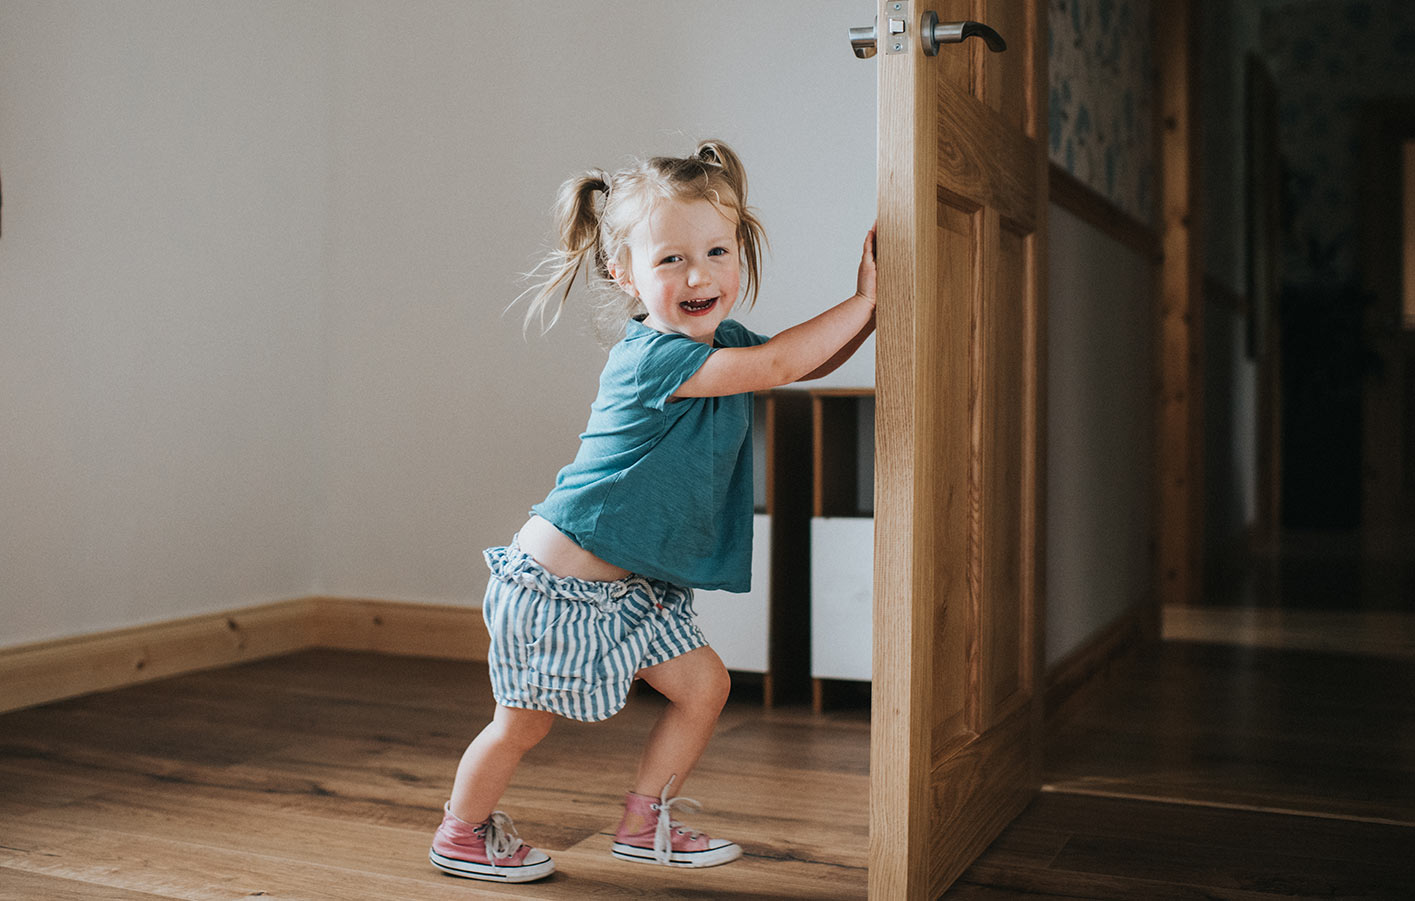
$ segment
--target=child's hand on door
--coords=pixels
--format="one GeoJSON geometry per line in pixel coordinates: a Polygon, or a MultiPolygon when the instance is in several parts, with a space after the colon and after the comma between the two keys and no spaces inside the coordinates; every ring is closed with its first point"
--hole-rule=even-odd
{"type": "Polygon", "coordinates": [[[866,237],[863,249],[857,277],[857,293],[874,301],[876,294],[876,264],[875,253],[876,225],[871,228],[866,237]]]}

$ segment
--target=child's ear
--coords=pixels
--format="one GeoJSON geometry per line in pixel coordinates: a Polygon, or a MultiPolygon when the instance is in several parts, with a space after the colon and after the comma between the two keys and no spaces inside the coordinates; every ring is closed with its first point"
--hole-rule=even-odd
{"type": "Polygon", "coordinates": [[[629,269],[621,269],[616,263],[610,262],[607,267],[610,276],[623,291],[637,297],[637,295],[633,287],[629,269]]]}

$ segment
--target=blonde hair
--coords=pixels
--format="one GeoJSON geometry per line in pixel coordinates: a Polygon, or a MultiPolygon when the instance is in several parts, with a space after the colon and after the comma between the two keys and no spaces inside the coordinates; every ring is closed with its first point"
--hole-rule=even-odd
{"type": "Polygon", "coordinates": [[[596,323],[603,339],[612,340],[630,317],[645,311],[639,300],[621,289],[610,274],[611,265],[622,272],[630,266],[628,240],[633,229],[662,200],[707,200],[737,216],[736,237],[746,278],[747,308],[755,302],[760,284],[761,254],[766,241],[761,223],[747,205],[747,178],[739,156],[721,141],[701,141],[691,157],[650,157],[612,174],[596,169],[566,181],[560,188],[555,213],[558,235],[557,246],[532,272],[543,277],[525,293],[533,293],[525,318],[525,329],[539,318],[542,334],[557,322],[582,267],[592,292],[598,296],[596,323]]]}

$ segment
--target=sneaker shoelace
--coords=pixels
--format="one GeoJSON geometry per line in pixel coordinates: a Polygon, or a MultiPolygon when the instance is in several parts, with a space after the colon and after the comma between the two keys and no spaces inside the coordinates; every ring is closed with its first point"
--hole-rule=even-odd
{"type": "MultiPolygon", "coordinates": [[[[672,831],[684,824],[672,820],[672,807],[678,806],[695,811],[701,810],[701,804],[696,800],[685,797],[668,798],[668,792],[676,778],[674,774],[661,791],[659,802],[651,805],[651,810],[657,811],[658,817],[655,830],[654,851],[655,858],[659,863],[666,864],[670,862],[672,853],[672,831]]],[[[679,833],[688,835],[690,839],[696,839],[701,833],[679,829],[679,833]]]]}
{"type": "Polygon", "coordinates": [[[502,811],[493,812],[486,822],[473,831],[480,833],[484,841],[488,860],[493,869],[498,869],[497,859],[510,859],[523,844],[509,816],[502,811]]]}

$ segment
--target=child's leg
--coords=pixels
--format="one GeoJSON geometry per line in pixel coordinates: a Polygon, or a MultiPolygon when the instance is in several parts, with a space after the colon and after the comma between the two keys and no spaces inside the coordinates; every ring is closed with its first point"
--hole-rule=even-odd
{"type": "Polygon", "coordinates": [[[638,674],[670,702],[650,733],[641,758],[633,789],[637,793],[657,798],[670,779],[675,776],[674,791],[679,791],[698,761],[711,737],[730,690],[730,676],[718,655],[709,647],[705,646],[643,670],[638,674]]]}
{"type": "Polygon", "coordinates": [[[459,763],[449,805],[450,810],[457,818],[472,824],[481,823],[489,817],[508,786],[523,755],[547,735],[556,716],[548,712],[498,706],[493,719],[471,743],[459,763]]]}
{"type": "Polygon", "coordinates": [[[708,647],[703,647],[641,671],[640,675],[669,699],[669,704],[650,733],[639,767],[634,789],[626,797],[624,814],[616,831],[612,854],[619,859],[681,867],[706,867],[727,863],[740,857],[743,851],[736,843],[690,830],[672,819],[673,805],[687,799],[667,797],[678,790],[696,765],[711,736],[730,689],[730,678],[718,655],[708,647]]]}

